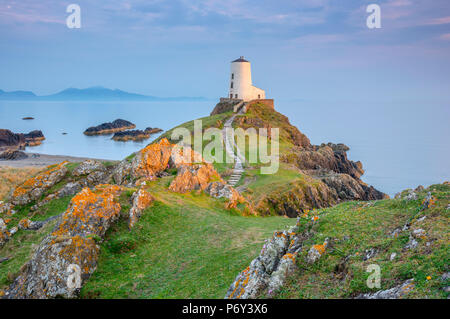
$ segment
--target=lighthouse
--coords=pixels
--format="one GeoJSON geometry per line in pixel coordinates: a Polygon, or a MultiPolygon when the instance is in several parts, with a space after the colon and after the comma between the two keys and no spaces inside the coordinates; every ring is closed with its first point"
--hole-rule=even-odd
{"type": "Polygon", "coordinates": [[[250,62],[245,59],[242,55],[240,58],[235,60],[231,62],[231,69],[230,82],[229,99],[238,99],[242,100],[246,102],[253,100],[261,99],[265,99],[265,91],[252,85],[251,66],[250,62]]]}

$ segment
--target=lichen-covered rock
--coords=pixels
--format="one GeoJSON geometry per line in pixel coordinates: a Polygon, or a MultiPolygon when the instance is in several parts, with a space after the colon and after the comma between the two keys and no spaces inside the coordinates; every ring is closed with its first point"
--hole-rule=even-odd
{"type": "Polygon", "coordinates": [[[328,245],[328,237],[323,244],[313,245],[308,252],[307,259],[306,259],[308,263],[314,263],[318,260],[319,260],[322,255],[324,254],[326,249],[328,245]]]}
{"type": "Polygon", "coordinates": [[[208,184],[204,191],[210,196],[216,198],[226,198],[228,201],[226,205],[226,209],[234,208],[240,203],[246,203],[248,204],[243,196],[241,196],[239,192],[231,186],[219,181],[215,181],[208,184]]]}
{"type": "Polygon", "coordinates": [[[151,144],[146,147],[138,152],[132,160],[131,167],[131,174],[134,179],[139,179],[152,180],[156,179],[159,174],[163,171],[167,169],[171,155],[173,145],[165,138],[158,143],[151,144]]]}
{"type": "Polygon", "coordinates": [[[8,203],[0,202],[0,215],[2,214],[10,216],[15,214],[14,207],[12,204],[8,203]]]}
{"type": "Polygon", "coordinates": [[[123,185],[130,181],[128,179],[131,175],[132,166],[131,163],[126,159],[122,161],[114,168],[112,175],[112,177],[115,183],[119,185],[123,185]]]}
{"type": "Polygon", "coordinates": [[[62,180],[68,171],[66,165],[69,163],[65,161],[57,165],[49,166],[45,171],[40,173],[36,176],[28,180],[21,185],[16,188],[13,193],[11,197],[10,202],[14,205],[24,205],[36,200],[40,199],[44,192],[57,183],[62,180]]]}
{"type": "Polygon", "coordinates": [[[9,240],[11,235],[7,228],[6,224],[2,218],[0,218],[0,247],[1,247],[9,240]]]}
{"type": "Polygon", "coordinates": [[[66,212],[62,215],[60,220],[51,233],[41,243],[31,259],[26,265],[8,290],[7,298],[49,298],[62,297],[69,298],[76,297],[81,287],[95,270],[97,263],[99,248],[94,239],[103,237],[106,231],[118,217],[121,209],[120,205],[116,200],[121,192],[121,187],[114,185],[99,185],[94,189],[85,188],[72,199],[66,212]]]}
{"type": "Polygon", "coordinates": [[[95,160],[87,160],[81,163],[80,163],[78,167],[76,167],[72,173],[73,176],[77,176],[88,175],[96,171],[105,171],[106,167],[100,162],[95,160]]]}
{"type": "Polygon", "coordinates": [[[385,290],[381,290],[374,293],[371,293],[361,294],[356,297],[356,299],[399,299],[403,297],[413,290],[415,286],[414,283],[414,279],[410,279],[399,285],[394,287],[390,289],[385,290]]]}
{"type": "Polygon", "coordinates": [[[140,217],[143,210],[144,210],[151,205],[150,204],[153,202],[153,198],[150,194],[150,193],[145,190],[141,188],[133,194],[132,199],[132,208],[130,209],[129,216],[129,228],[131,229],[136,224],[140,217]]]}
{"type": "Polygon", "coordinates": [[[169,187],[170,190],[175,192],[182,193],[200,189],[204,191],[210,182],[215,181],[221,181],[221,177],[216,171],[211,164],[207,163],[202,164],[184,165],[179,168],[177,175],[171,183],[169,187]]]}
{"type": "Polygon", "coordinates": [[[302,247],[302,240],[294,231],[298,228],[295,226],[288,231],[275,232],[273,236],[264,246],[259,256],[251,262],[250,266],[240,273],[227,291],[226,298],[233,299],[249,299],[257,297],[266,291],[269,296],[283,285],[287,276],[295,269],[295,260],[302,247]]]}

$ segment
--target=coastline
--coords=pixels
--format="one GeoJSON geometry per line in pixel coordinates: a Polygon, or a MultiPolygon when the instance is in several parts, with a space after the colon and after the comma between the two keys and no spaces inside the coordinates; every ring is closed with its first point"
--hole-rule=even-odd
{"type": "Polygon", "coordinates": [[[0,167],[11,167],[15,168],[34,167],[44,167],[55,164],[65,161],[74,162],[82,162],[89,159],[92,159],[100,161],[117,162],[116,160],[98,159],[96,158],[78,157],[62,155],[53,155],[33,153],[29,152],[25,152],[29,157],[25,159],[13,160],[0,160],[0,167]]]}

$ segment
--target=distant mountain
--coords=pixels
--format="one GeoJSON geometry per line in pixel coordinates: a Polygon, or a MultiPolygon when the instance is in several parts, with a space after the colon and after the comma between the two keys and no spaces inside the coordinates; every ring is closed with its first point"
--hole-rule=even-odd
{"type": "Polygon", "coordinates": [[[6,92],[2,90],[0,90],[0,99],[9,99],[13,100],[18,99],[22,100],[27,99],[34,99],[37,97],[33,92],[27,91],[18,91],[6,92]]]}
{"type": "Polygon", "coordinates": [[[99,86],[83,89],[69,88],[52,95],[40,96],[35,95],[33,92],[25,91],[6,92],[0,89],[0,100],[46,100],[59,101],[82,100],[122,100],[145,101],[196,101],[207,100],[203,97],[162,97],[150,96],[133,93],[131,93],[117,89],[110,89],[99,86]]]}

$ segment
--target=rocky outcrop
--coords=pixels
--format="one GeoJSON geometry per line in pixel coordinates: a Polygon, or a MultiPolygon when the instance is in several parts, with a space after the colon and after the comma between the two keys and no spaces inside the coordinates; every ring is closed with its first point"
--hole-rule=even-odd
{"type": "Polygon", "coordinates": [[[414,279],[409,279],[401,284],[390,289],[385,290],[381,290],[374,293],[368,293],[359,295],[354,299],[399,299],[405,296],[409,293],[415,288],[414,279]]]}
{"type": "Polygon", "coordinates": [[[262,197],[256,204],[254,208],[258,211],[260,215],[280,215],[294,218],[304,211],[316,208],[323,208],[331,206],[338,202],[337,196],[327,185],[308,176],[304,176],[305,179],[295,180],[282,187],[279,189],[275,189],[262,197]]]}
{"type": "Polygon", "coordinates": [[[329,243],[328,237],[324,242],[323,244],[317,244],[312,246],[308,252],[308,254],[306,260],[308,263],[312,264],[319,260],[323,254],[324,254],[326,249],[328,246],[328,241],[329,243]]]}
{"type": "Polygon", "coordinates": [[[1,153],[0,154],[0,160],[19,160],[28,158],[28,155],[23,152],[18,150],[9,149],[1,153]]]}
{"type": "Polygon", "coordinates": [[[129,228],[132,229],[139,219],[143,210],[150,206],[154,199],[153,198],[150,194],[150,193],[145,190],[141,188],[133,194],[132,199],[132,208],[130,209],[129,216],[129,228]]]}
{"type": "Polygon", "coordinates": [[[49,166],[45,171],[40,173],[36,176],[28,180],[21,185],[16,188],[13,193],[11,197],[10,202],[14,205],[24,205],[36,200],[40,199],[44,192],[57,183],[62,180],[68,171],[66,166],[68,162],[63,162],[57,165],[49,166]]]}
{"type": "Polygon", "coordinates": [[[14,133],[9,130],[5,129],[0,129],[0,149],[23,149],[27,146],[33,146],[40,145],[45,138],[42,132],[38,130],[26,134],[20,133],[14,133]]]}
{"type": "Polygon", "coordinates": [[[111,225],[119,216],[121,206],[116,200],[121,192],[121,187],[113,185],[98,185],[93,191],[86,187],[72,199],[70,205],[53,230],[40,244],[30,261],[23,267],[22,271],[10,287],[5,296],[7,298],[37,298],[41,299],[61,297],[68,298],[76,297],[81,287],[95,270],[97,263],[99,248],[96,242],[96,238],[102,238],[111,225]]]}
{"type": "Polygon", "coordinates": [[[4,219],[0,218],[0,247],[1,247],[8,241],[9,241],[11,235],[10,232],[9,232],[5,222],[4,219]]]}
{"type": "Polygon", "coordinates": [[[42,144],[42,141],[46,139],[45,138],[41,130],[34,130],[29,133],[25,134],[24,135],[26,146],[36,146],[42,144]]]}
{"type": "Polygon", "coordinates": [[[159,128],[156,128],[148,127],[143,131],[146,133],[150,135],[156,134],[162,132],[163,132],[163,130],[159,128]]]}
{"type": "Polygon", "coordinates": [[[94,127],[90,127],[84,131],[84,134],[89,136],[98,135],[103,135],[110,134],[122,131],[133,129],[137,126],[134,124],[128,121],[121,119],[117,119],[117,120],[99,125],[94,127]]]}
{"type": "Polygon", "coordinates": [[[126,142],[127,141],[141,141],[150,138],[150,134],[144,131],[140,130],[127,130],[129,131],[124,131],[115,133],[112,138],[113,140],[126,142]]]}
{"type": "Polygon", "coordinates": [[[171,158],[172,149],[173,145],[166,139],[162,139],[159,143],[154,143],[149,145],[137,153],[135,157],[132,159],[130,171],[132,179],[137,180],[154,180],[164,171],[168,168],[170,158],[171,158]]]}
{"type": "Polygon", "coordinates": [[[204,191],[210,196],[216,198],[226,198],[228,201],[226,205],[226,209],[236,208],[239,203],[248,203],[243,196],[241,196],[239,192],[231,186],[219,181],[215,181],[208,184],[204,191]]]}
{"type": "Polygon", "coordinates": [[[299,252],[302,250],[302,238],[295,233],[299,226],[295,226],[288,231],[275,232],[271,239],[264,245],[259,256],[251,262],[250,266],[239,274],[228,290],[225,298],[230,299],[253,299],[265,293],[270,296],[283,285],[287,276],[295,270],[296,265],[295,261],[299,252]]]}
{"type": "Polygon", "coordinates": [[[203,190],[207,187],[210,182],[215,181],[221,181],[221,177],[215,170],[211,164],[205,163],[200,164],[186,165],[180,166],[177,175],[170,185],[169,190],[180,193],[188,192],[194,190],[203,190]]]}
{"type": "Polygon", "coordinates": [[[102,172],[106,171],[106,169],[104,165],[100,162],[95,160],[86,160],[78,165],[73,171],[72,174],[74,176],[79,176],[88,175],[96,171],[102,171],[102,172]]]}
{"type": "Polygon", "coordinates": [[[216,115],[222,113],[230,112],[233,111],[235,105],[239,104],[242,101],[240,100],[225,100],[221,101],[215,106],[213,110],[210,114],[210,116],[216,115]]]}

